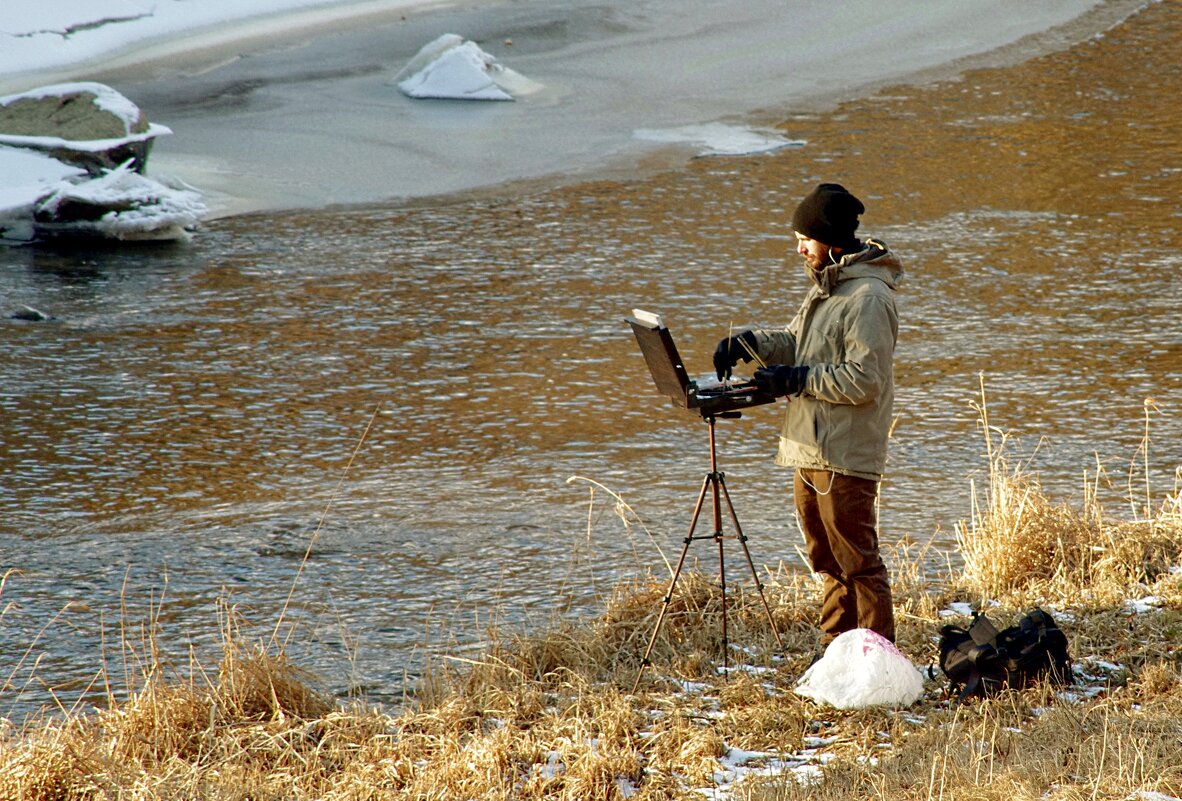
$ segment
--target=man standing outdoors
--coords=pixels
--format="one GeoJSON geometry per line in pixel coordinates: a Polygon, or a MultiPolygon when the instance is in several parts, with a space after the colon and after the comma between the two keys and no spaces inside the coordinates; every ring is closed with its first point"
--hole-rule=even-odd
{"type": "Polygon", "coordinates": [[[822,648],[845,630],[870,628],[893,642],[895,628],[888,572],[880,555],[877,526],[878,488],[885,466],[893,403],[893,358],[898,326],[894,293],[903,273],[901,262],[881,241],[854,236],[865,205],[838,183],[820,183],[794,210],[792,225],[811,286],[799,310],[786,328],[757,329],[721,340],[713,357],[718,378],[729,377],[738,360],[750,361],[753,353],[764,366],[754,372],[754,381],[765,393],[788,397],[775,463],[795,468],[794,493],[796,513],[812,568],[825,579],[820,623],[822,648]]]}

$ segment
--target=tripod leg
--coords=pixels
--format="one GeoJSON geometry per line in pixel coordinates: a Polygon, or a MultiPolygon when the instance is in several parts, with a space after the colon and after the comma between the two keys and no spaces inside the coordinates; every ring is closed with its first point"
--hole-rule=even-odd
{"type": "Polygon", "coordinates": [[[693,536],[704,502],[712,477],[708,475],[704,481],[694,510],[688,532],[684,540],[683,550],[663,600],[662,607],[645,651],[632,690],[632,694],[636,692],[646,667],[651,664],[650,656],[668,611],[673,592],[684,565],[693,536]]]}
{"type": "MultiPolygon", "coordinates": [[[[724,481],[720,475],[719,483],[728,508],[730,517],[736,533],[737,538],[742,548],[770,626],[778,646],[782,649],[783,644],[764,593],[762,584],[746,543],[747,539],[743,533],[724,481]]],[[[725,616],[724,618],[724,632],[725,630],[725,616]]]]}
{"type": "Polygon", "coordinates": [[[724,553],[724,538],[719,526],[714,534],[718,545],[719,577],[721,597],[723,668],[725,674],[729,673],[729,648],[728,625],[728,608],[724,553]]]}

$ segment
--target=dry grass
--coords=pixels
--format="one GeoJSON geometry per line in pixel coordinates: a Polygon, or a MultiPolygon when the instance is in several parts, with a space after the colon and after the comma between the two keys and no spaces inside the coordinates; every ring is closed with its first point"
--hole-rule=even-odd
{"type": "MultiPolygon", "coordinates": [[[[1124,598],[1131,588],[1152,584],[1177,564],[1182,548],[1182,468],[1177,472],[1174,491],[1155,510],[1146,480],[1145,506],[1129,520],[1108,519],[1096,499],[1095,485],[1085,486],[1084,501],[1079,509],[1049,499],[1036,478],[1008,459],[1005,436],[996,434],[990,426],[983,389],[979,410],[990,471],[985,502],[979,505],[975,490],[972,520],[959,524],[958,543],[966,567],[959,583],[964,591],[982,601],[993,598],[1020,604],[1038,601],[1068,606],[1082,601],[1111,604],[1124,598]]],[[[1148,429],[1141,450],[1148,454],[1148,429]]],[[[1147,425],[1151,400],[1146,402],[1147,425]]]]}
{"type": "Polygon", "coordinates": [[[932,680],[921,702],[906,710],[834,711],[791,692],[816,644],[817,585],[812,576],[784,570],[761,577],[784,648],[778,650],[759,597],[745,580],[729,587],[730,674],[721,675],[721,597],[713,576],[683,573],[637,695],[628,694],[663,602],[667,582],[653,575],[618,587],[597,618],[528,634],[497,630],[479,659],[440,661],[401,711],[336,705],[316,690],[314,680],[289,662],[275,639],[252,645],[231,610],[223,610],[223,657],[216,670],[171,675],[148,637],[134,651],[139,687],[96,715],[63,714],[0,730],[0,799],[31,801],[78,799],[668,799],[701,798],[701,788],[713,788],[717,797],[760,800],[868,798],[1024,801],[1131,798],[1137,790],[1182,796],[1182,681],[1182,575],[1179,568],[1182,491],[1124,522],[1109,520],[1091,500],[1077,511],[1046,499],[1035,478],[1009,466],[986,424],[991,471],[987,500],[959,532],[965,570],[954,570],[914,543],[899,543],[890,553],[900,646],[920,666],[935,661],[937,631],[952,601],[991,602],[990,616],[1003,625],[1034,601],[1051,606],[1070,639],[1079,682],[1065,691],[1043,685],[960,707],[950,702],[942,680],[932,680]],[[1138,611],[1126,599],[1154,596],[1154,607],[1138,611]]]}
{"type": "MultiPolygon", "coordinates": [[[[149,682],[127,703],[94,716],[47,720],[5,737],[0,747],[0,797],[13,799],[200,798],[422,798],[690,798],[715,783],[722,757],[734,748],[762,753],[750,765],[790,756],[819,771],[816,783],[802,783],[794,772],[745,782],[748,798],[1115,798],[1140,787],[1177,793],[1182,783],[1174,754],[1182,728],[1177,656],[1164,645],[1180,641],[1182,614],[1175,608],[1138,616],[1113,608],[1067,624],[1076,655],[1122,665],[1090,683],[1097,695],[1068,701],[1041,687],[958,709],[948,702],[939,682],[932,682],[924,700],[911,709],[838,712],[818,707],[790,692],[811,651],[814,598],[805,577],[784,576],[767,583],[785,638],[795,644],[782,656],[764,648],[771,636],[757,599],[735,601],[732,640],[753,652],[741,669],[720,677],[718,643],[706,624],[678,617],[638,696],[627,695],[661,589],[642,585],[618,594],[609,610],[592,623],[530,636],[503,634],[479,660],[439,665],[412,704],[395,716],[362,707],[329,707],[284,660],[231,644],[212,684],[149,682]]],[[[900,628],[907,651],[930,656],[933,621],[903,618],[900,628]]],[[[720,602],[705,577],[693,575],[691,599],[707,612],[720,602]]],[[[904,588],[902,601],[920,606],[919,596],[904,588]]]]}

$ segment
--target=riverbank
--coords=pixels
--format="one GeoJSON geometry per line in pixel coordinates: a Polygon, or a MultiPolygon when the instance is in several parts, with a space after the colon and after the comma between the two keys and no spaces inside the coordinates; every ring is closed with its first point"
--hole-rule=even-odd
{"type": "MultiPolygon", "coordinates": [[[[396,700],[434,653],[469,654],[491,610],[513,626],[544,619],[555,606],[580,619],[600,609],[604,590],[659,563],[655,545],[677,547],[704,465],[705,431],[657,395],[622,316],[637,305],[665,312],[692,375],[706,372],[713,347],[732,321],[782,324],[805,289],[785,228],[786,208],[816,182],[838,176],[868,201],[863,228],[907,257],[896,368],[898,418],[880,513],[884,541],[930,543],[929,558],[941,564],[961,558],[952,534],[971,510],[965,487],[981,476],[972,402],[983,372],[991,389],[994,424],[1012,432],[1047,489],[1066,499],[1079,495],[1085,466],[1114,505],[1123,502],[1126,470],[1150,422],[1154,432],[1152,483],[1160,495],[1173,482],[1182,417],[1182,325],[1177,240],[1182,174],[1174,165],[1175,100],[1182,77],[1170,46],[1182,37],[1174,5],[1155,4],[1101,39],[1011,68],[975,71],[956,81],[853,101],[828,114],[794,116],[783,123],[811,145],[752,158],[704,158],[656,176],[437,203],[236,217],[218,221],[184,247],[70,251],[30,248],[0,250],[0,296],[49,313],[47,324],[3,320],[10,393],[0,393],[0,575],[7,570],[5,636],[18,645],[0,652],[0,676],[10,675],[27,648],[37,676],[0,710],[15,716],[56,702],[83,703],[110,622],[166,593],[179,601],[162,637],[168,649],[217,663],[215,604],[225,597],[257,619],[272,619],[326,506],[333,505],[300,586],[302,635],[292,642],[291,658],[333,679],[333,695],[396,700]],[[572,474],[594,478],[643,511],[654,536],[617,529],[589,540],[584,488],[566,483],[572,474]],[[360,452],[357,442],[376,411],[376,421],[360,452]]],[[[772,468],[777,414],[770,408],[721,427],[719,453],[757,564],[801,570],[785,472],[772,468]]]]}
{"type": "MultiPolygon", "coordinates": [[[[877,97],[789,123],[826,147],[759,160],[703,161],[662,180],[596,183],[522,199],[227,219],[194,247],[195,263],[175,266],[186,253],[13,254],[14,296],[62,314],[59,328],[9,325],[9,368],[22,393],[4,396],[4,565],[19,565],[0,598],[5,633],[19,640],[0,674],[52,710],[31,725],[3,724],[3,794],[240,798],[603,796],[779,798],[1154,799],[1182,797],[1176,754],[1180,724],[1178,544],[1172,530],[1177,428],[1182,369],[1179,315],[1174,105],[1179,79],[1176,12],[1160,4],[1146,20],[1066,54],[905,97],[877,97]],[[934,627],[977,606],[1004,622],[1031,603],[1047,604],[1066,629],[1080,673],[1067,694],[1045,686],[966,708],[949,705],[938,682],[909,710],[833,713],[791,693],[811,647],[816,600],[808,581],[772,567],[767,586],[788,648],[772,652],[759,607],[735,598],[731,639],[744,670],[718,677],[718,600],[707,575],[683,583],[693,607],[671,627],[637,696],[628,697],[665,577],[619,583],[615,599],[563,626],[537,625],[545,610],[597,592],[571,576],[659,561],[564,492],[568,475],[591,473],[622,489],[673,544],[700,476],[702,432],[657,401],[620,317],[633,302],[674,310],[700,365],[731,318],[781,320],[799,270],[784,265],[783,207],[801,188],[838,174],[873,201],[867,227],[909,257],[899,361],[899,411],[883,517],[898,593],[902,649],[919,665],[931,661],[934,627]],[[965,411],[980,371],[999,387],[992,424],[1039,448],[1016,452],[1058,499],[1084,486],[1114,496],[1100,527],[1089,506],[1046,503],[1017,483],[1005,508],[1044,522],[1020,542],[983,533],[979,564],[1038,572],[961,572],[973,552],[948,531],[931,541],[931,518],[994,508],[965,492],[984,460],[965,411]],[[303,626],[284,654],[264,647],[318,517],[332,504],[289,611],[303,626]],[[215,599],[227,599],[223,661],[196,661],[215,599]],[[468,625],[420,670],[415,651],[442,618],[468,625]],[[354,692],[391,695],[385,706],[325,699],[354,692]],[[355,446],[373,409],[383,410],[364,449],[355,446]],[[299,670],[320,657],[324,684],[299,670]],[[749,788],[727,787],[746,769],[749,788]],[[609,530],[584,535],[592,518],[609,530]]],[[[795,540],[768,457],[775,422],[762,417],[728,428],[724,461],[759,559],[790,559],[795,540]]]]}
{"type": "Polygon", "coordinates": [[[929,675],[921,701],[903,709],[836,710],[795,695],[793,689],[813,650],[817,586],[804,576],[771,575],[764,586],[784,648],[777,648],[759,598],[749,587],[730,589],[730,669],[723,671],[719,632],[724,610],[716,583],[694,572],[681,577],[646,674],[639,659],[662,604],[663,578],[623,585],[595,619],[528,633],[492,628],[487,647],[471,659],[442,659],[396,710],[330,701],[285,653],[282,619],[270,633],[254,634],[232,608],[223,609],[224,658],[218,667],[169,665],[154,647],[153,622],[119,648],[135,689],[97,713],[61,710],[65,715],[0,730],[0,794],[13,801],[120,796],[133,786],[138,798],[432,799],[437,798],[572,799],[727,799],[974,798],[1034,801],[1091,798],[1175,801],[1182,793],[1176,750],[1182,719],[1182,680],[1176,632],[1182,621],[1182,487],[1145,509],[1145,517],[1118,522],[1092,504],[1076,509],[1052,501],[986,434],[992,472],[979,514],[960,531],[968,569],[951,574],[929,569],[920,548],[902,546],[893,561],[900,648],[921,666],[936,662],[939,626],[964,622],[971,606],[1002,626],[1035,603],[1052,611],[1068,637],[1075,668],[1067,687],[1045,681],[984,700],[956,704],[942,675],[929,675]]]}
{"type": "Polygon", "coordinates": [[[722,141],[782,135],[774,127],[788,114],[820,108],[891,83],[950,77],[969,67],[1011,63],[1094,36],[1134,11],[1141,3],[1075,0],[1042,5],[996,0],[987,4],[930,6],[920,15],[904,0],[844,4],[837,9],[816,0],[797,5],[791,14],[770,0],[729,8],[701,0],[689,4],[612,2],[590,8],[577,1],[429,5],[391,1],[341,4],[211,27],[187,36],[180,32],[107,61],[46,75],[46,80],[84,79],[108,82],[178,134],[156,146],[152,169],[177,176],[208,193],[216,214],[405,200],[481,189],[523,180],[570,181],[670,168],[722,141]],[[399,94],[391,79],[421,47],[444,32],[471,38],[507,66],[542,84],[543,90],[512,104],[414,101],[399,94]]]}

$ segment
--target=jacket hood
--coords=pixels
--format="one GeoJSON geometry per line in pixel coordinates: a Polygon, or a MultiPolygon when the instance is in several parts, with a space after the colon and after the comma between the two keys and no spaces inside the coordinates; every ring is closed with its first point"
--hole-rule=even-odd
{"type": "Polygon", "coordinates": [[[809,273],[824,297],[828,296],[837,285],[846,281],[866,277],[873,277],[883,281],[891,289],[896,291],[904,273],[902,263],[881,240],[869,239],[865,243],[866,247],[858,252],[846,254],[835,264],[831,264],[819,271],[809,273]]]}

